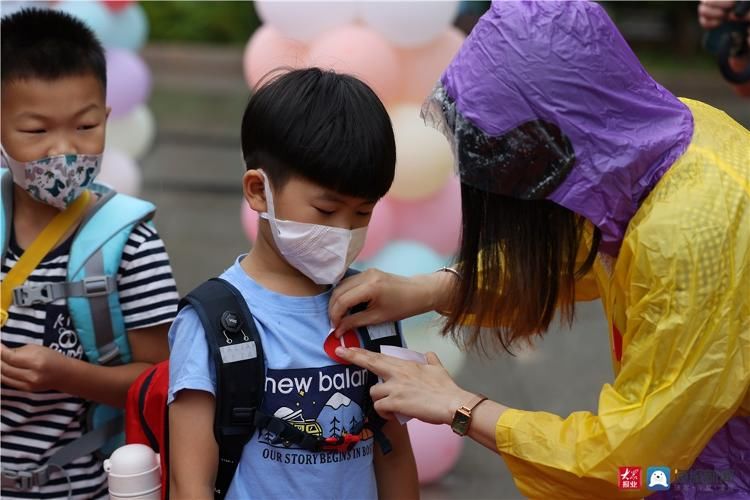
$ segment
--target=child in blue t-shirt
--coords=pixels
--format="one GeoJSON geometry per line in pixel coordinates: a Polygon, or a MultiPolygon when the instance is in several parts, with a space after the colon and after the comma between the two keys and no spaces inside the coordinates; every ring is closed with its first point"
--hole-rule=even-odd
{"type": "MultiPolygon", "coordinates": [[[[264,350],[266,373],[262,410],[322,438],[342,435],[361,427],[368,392],[366,371],[352,365],[340,365],[323,347],[331,329],[328,308],[331,292],[361,249],[374,206],[392,185],[395,163],[395,142],[387,111],[370,88],[355,78],[313,68],[291,71],[267,83],[252,96],[244,113],[241,135],[243,154],[247,169],[243,179],[244,196],[252,208],[261,214],[257,240],[249,254],[239,257],[221,277],[240,290],[254,316],[264,350]]],[[[385,456],[365,430],[359,442],[347,453],[312,452],[276,440],[268,431],[258,430],[245,447],[226,497],[243,499],[298,498],[417,498],[419,493],[415,465],[406,427],[390,420],[383,429],[394,449],[385,456]]],[[[192,307],[181,310],[170,332],[170,428],[171,494],[176,498],[212,498],[219,451],[213,433],[216,377],[201,323],[192,307]]]]}

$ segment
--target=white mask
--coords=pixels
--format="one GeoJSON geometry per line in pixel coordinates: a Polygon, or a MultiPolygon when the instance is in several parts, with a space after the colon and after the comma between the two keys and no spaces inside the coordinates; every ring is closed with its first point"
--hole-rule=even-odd
{"type": "Polygon", "coordinates": [[[364,227],[352,230],[316,224],[277,219],[274,213],[273,196],[267,175],[261,171],[263,177],[268,211],[259,215],[269,221],[273,237],[277,247],[288,263],[308,277],[317,284],[336,284],[341,280],[351,264],[363,248],[368,228],[364,227]]]}

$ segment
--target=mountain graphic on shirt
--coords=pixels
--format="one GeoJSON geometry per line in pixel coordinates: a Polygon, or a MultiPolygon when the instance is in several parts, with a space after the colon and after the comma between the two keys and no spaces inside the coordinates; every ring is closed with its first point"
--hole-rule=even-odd
{"type": "Polygon", "coordinates": [[[317,420],[323,431],[322,433],[324,437],[339,436],[346,432],[359,431],[363,417],[363,410],[358,404],[340,392],[336,392],[329,399],[318,415],[317,420]]]}

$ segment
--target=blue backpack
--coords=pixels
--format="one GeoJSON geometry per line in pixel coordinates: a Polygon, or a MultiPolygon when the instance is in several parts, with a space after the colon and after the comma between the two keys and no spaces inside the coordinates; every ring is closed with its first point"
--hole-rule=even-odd
{"type": "MultiPolygon", "coordinates": [[[[156,207],[151,203],[118,193],[102,185],[95,184],[89,189],[100,196],[94,207],[83,220],[74,236],[69,257],[66,283],[28,283],[13,290],[13,303],[22,306],[49,303],[66,297],[70,315],[89,363],[110,366],[125,364],[132,360],[117,288],[117,276],[123,250],[134,227],[142,222],[150,222],[156,207]]],[[[124,443],[123,410],[93,403],[86,416],[86,434],[63,447],[38,469],[30,472],[2,471],[2,485],[24,490],[43,485],[49,480],[49,467],[61,468],[79,457],[98,452],[106,455],[124,443]]],[[[3,168],[0,172],[3,214],[0,220],[0,259],[4,258],[10,238],[13,214],[13,183],[10,170],[3,168]]]]}

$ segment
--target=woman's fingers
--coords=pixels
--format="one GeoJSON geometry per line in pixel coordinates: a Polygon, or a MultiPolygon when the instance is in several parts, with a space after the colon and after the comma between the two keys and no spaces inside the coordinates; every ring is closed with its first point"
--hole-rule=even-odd
{"type": "Polygon", "coordinates": [[[388,358],[382,354],[369,351],[365,349],[337,347],[335,352],[337,356],[351,363],[366,369],[386,380],[390,373],[388,364],[389,364],[388,358]]]}
{"type": "Polygon", "coordinates": [[[437,353],[431,352],[427,352],[425,356],[428,364],[438,366],[443,367],[442,363],[436,354],[437,353]]]}
{"type": "Polygon", "coordinates": [[[374,402],[373,406],[375,410],[382,418],[390,421],[395,418],[393,412],[389,410],[389,403],[386,399],[382,399],[374,402]]]}
{"type": "Polygon", "coordinates": [[[336,328],[336,335],[339,337],[349,330],[363,326],[379,323],[378,319],[379,315],[378,311],[369,307],[363,311],[350,315],[347,313],[351,308],[359,304],[366,303],[375,303],[376,301],[373,297],[374,290],[364,285],[361,285],[351,289],[334,299],[332,297],[329,307],[329,313],[331,322],[336,328]]]}
{"type": "Polygon", "coordinates": [[[392,388],[385,382],[381,382],[371,386],[370,391],[370,395],[373,401],[377,401],[384,398],[388,396],[392,388]]]}
{"type": "Polygon", "coordinates": [[[339,338],[349,331],[364,326],[377,324],[381,322],[376,319],[379,315],[376,311],[368,309],[362,312],[348,315],[341,319],[341,321],[335,332],[335,336],[339,338]]]}
{"type": "Polygon", "coordinates": [[[348,328],[344,329],[341,325],[342,319],[345,318],[351,308],[362,303],[370,303],[377,295],[378,291],[374,285],[370,282],[366,273],[361,274],[350,277],[335,288],[329,302],[329,315],[332,324],[336,327],[338,332],[344,332],[353,326],[356,327],[365,325],[365,323],[354,324],[350,320],[348,328]]]}

